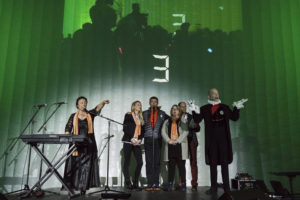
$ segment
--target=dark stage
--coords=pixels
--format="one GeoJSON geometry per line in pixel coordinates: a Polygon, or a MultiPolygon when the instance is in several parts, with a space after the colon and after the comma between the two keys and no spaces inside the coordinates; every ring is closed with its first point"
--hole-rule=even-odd
{"type": "MultiPolygon", "coordinates": [[[[132,196],[128,199],[136,200],[134,199],[143,200],[156,200],[161,199],[180,200],[186,199],[209,200],[216,200],[223,194],[223,190],[221,189],[218,190],[218,196],[214,197],[205,194],[205,191],[210,187],[198,187],[198,191],[191,191],[190,187],[189,186],[186,192],[176,191],[171,192],[159,191],[155,191],[150,192],[144,191],[132,191],[131,194],[132,196]]],[[[67,193],[65,191],[61,191],[57,188],[52,188],[54,189],[49,189],[49,191],[57,193],[57,194],[50,193],[46,192],[45,196],[41,198],[37,198],[39,199],[48,200],[60,200],[67,199],[68,197],[67,193]]],[[[92,189],[88,191],[88,192],[85,196],[81,196],[73,199],[86,199],[90,200],[99,199],[102,195],[99,193],[94,194],[89,194],[97,191],[96,189],[92,189]]],[[[18,194],[14,194],[12,195],[8,195],[6,196],[8,200],[11,200],[20,199],[18,194]]],[[[25,199],[31,200],[34,199],[38,199],[34,196],[25,199]]],[[[110,189],[123,190],[122,188],[121,188],[112,188],[110,189]]]]}

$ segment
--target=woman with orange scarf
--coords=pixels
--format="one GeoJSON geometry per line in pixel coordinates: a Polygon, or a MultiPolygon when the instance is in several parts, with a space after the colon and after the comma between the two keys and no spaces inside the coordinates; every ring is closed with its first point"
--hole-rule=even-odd
{"type": "Polygon", "coordinates": [[[123,168],[123,172],[125,179],[125,187],[128,189],[133,189],[140,190],[138,183],[139,178],[141,170],[143,164],[142,157],[142,153],[140,145],[144,136],[144,121],[142,113],[142,106],[140,101],[136,101],[132,103],[131,112],[125,114],[123,126],[124,135],[122,139],[123,143],[124,163],[123,168]],[[137,163],[134,176],[131,183],[129,172],[129,166],[130,162],[131,152],[133,152],[137,163]]]}
{"type": "Polygon", "coordinates": [[[168,180],[169,184],[167,190],[171,192],[174,188],[175,167],[177,166],[179,170],[179,174],[181,178],[182,183],[181,188],[182,191],[186,191],[186,175],[185,162],[188,158],[188,142],[187,138],[188,134],[188,126],[185,120],[181,119],[181,116],[178,105],[173,105],[170,112],[171,117],[164,122],[162,129],[162,137],[166,143],[164,151],[164,161],[168,161],[168,180]]]}
{"type": "Polygon", "coordinates": [[[80,190],[82,195],[91,187],[96,187],[100,186],[99,173],[99,169],[97,157],[97,148],[94,134],[94,130],[93,123],[94,117],[100,114],[101,110],[105,105],[109,103],[109,100],[104,100],[93,109],[89,111],[86,110],[87,104],[87,98],[82,96],[77,98],[76,102],[77,112],[72,114],[71,115],[65,128],[65,133],[68,134],[81,135],[85,135],[91,139],[92,143],[86,145],[78,146],[76,151],[73,154],[73,155],[66,160],[64,175],[64,179],[68,185],[76,190],[80,190]]]}

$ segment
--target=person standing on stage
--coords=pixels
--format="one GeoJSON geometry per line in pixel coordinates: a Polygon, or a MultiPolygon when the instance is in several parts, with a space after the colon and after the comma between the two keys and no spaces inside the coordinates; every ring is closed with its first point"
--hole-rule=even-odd
{"type": "Polygon", "coordinates": [[[77,112],[72,114],[70,116],[65,128],[65,133],[75,135],[84,135],[90,138],[91,144],[78,146],[76,151],[73,154],[73,155],[66,160],[64,174],[64,179],[69,186],[77,190],[80,190],[83,196],[87,190],[92,187],[100,187],[98,159],[97,156],[97,148],[94,133],[94,128],[93,123],[95,116],[99,115],[101,111],[105,104],[109,104],[109,100],[104,100],[93,109],[88,111],[86,110],[88,101],[86,97],[81,96],[77,98],[76,102],[77,112]]]}
{"type": "Polygon", "coordinates": [[[189,102],[190,108],[193,112],[193,118],[197,124],[204,119],[205,129],[205,160],[206,164],[210,166],[211,185],[210,189],[205,192],[208,194],[217,194],[217,165],[221,165],[222,178],[223,182],[223,186],[225,193],[230,193],[229,177],[229,173],[228,166],[233,160],[233,156],[231,138],[229,120],[237,121],[239,118],[239,109],[244,107],[243,103],[245,103],[248,99],[243,99],[237,102],[233,102],[233,111],[226,105],[221,103],[219,96],[218,89],[213,88],[208,91],[208,103],[200,108],[200,114],[195,113],[196,107],[192,100],[189,102]]]}
{"type": "Polygon", "coordinates": [[[147,186],[145,189],[147,191],[160,191],[159,185],[160,169],[160,160],[162,140],[161,135],[161,129],[164,121],[168,117],[165,112],[161,110],[158,106],[158,98],[153,96],[149,99],[150,108],[142,113],[143,115],[145,123],[145,129],[144,142],[146,162],[146,166],[147,186]]]}
{"type": "Polygon", "coordinates": [[[141,170],[143,163],[142,157],[142,153],[140,145],[144,136],[144,121],[142,113],[142,106],[140,101],[134,101],[131,106],[131,113],[126,113],[124,118],[123,127],[124,135],[122,139],[123,143],[124,163],[123,168],[123,172],[125,179],[125,187],[128,189],[135,189],[140,190],[138,183],[141,170]],[[131,152],[133,152],[137,163],[133,180],[133,185],[130,179],[129,170],[129,166],[130,162],[131,152]]]}
{"type": "Polygon", "coordinates": [[[173,105],[170,112],[171,117],[164,122],[162,129],[162,137],[166,143],[164,151],[164,161],[168,161],[168,181],[169,183],[167,191],[173,191],[174,187],[174,181],[176,165],[178,167],[181,180],[181,191],[186,191],[186,175],[185,162],[188,158],[188,142],[187,137],[189,133],[187,121],[183,118],[181,118],[180,110],[178,105],[173,105]]]}
{"type": "Polygon", "coordinates": [[[199,123],[195,123],[192,115],[186,112],[186,103],[184,102],[179,102],[178,105],[183,119],[187,122],[189,130],[188,139],[188,146],[190,163],[192,178],[191,183],[192,187],[192,191],[197,191],[198,182],[198,176],[197,157],[197,153],[198,141],[196,133],[200,131],[200,128],[199,123]]]}

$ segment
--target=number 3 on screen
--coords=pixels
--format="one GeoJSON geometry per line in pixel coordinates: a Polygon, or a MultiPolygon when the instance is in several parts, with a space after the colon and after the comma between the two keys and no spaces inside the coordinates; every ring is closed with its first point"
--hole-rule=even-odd
{"type": "Polygon", "coordinates": [[[153,54],[154,58],[163,60],[164,58],[165,62],[165,66],[163,67],[158,66],[154,66],[154,70],[163,71],[165,71],[165,78],[163,79],[159,79],[157,78],[153,79],[153,82],[157,82],[161,83],[165,82],[169,82],[169,56],[167,55],[154,55],[153,54]]]}

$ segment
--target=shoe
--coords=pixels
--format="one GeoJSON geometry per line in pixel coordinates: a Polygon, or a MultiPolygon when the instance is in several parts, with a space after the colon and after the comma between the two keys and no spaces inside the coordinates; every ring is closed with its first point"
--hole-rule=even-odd
{"type": "Polygon", "coordinates": [[[154,184],[153,186],[153,190],[156,191],[161,191],[161,188],[157,185],[154,184]]]}
{"type": "Polygon", "coordinates": [[[182,183],[181,186],[181,191],[184,192],[186,191],[186,183],[182,183]]]}
{"type": "Polygon", "coordinates": [[[138,186],[138,183],[134,183],[133,185],[133,189],[137,191],[141,191],[142,189],[142,188],[138,186]]]}
{"type": "Polygon", "coordinates": [[[148,185],[144,190],[147,191],[153,191],[153,187],[148,185]]]}
{"type": "Polygon", "coordinates": [[[191,190],[193,191],[197,191],[197,186],[192,186],[191,190]]]}
{"type": "Polygon", "coordinates": [[[83,196],[87,193],[86,192],[85,190],[81,190],[80,193],[81,196],[83,196]]]}
{"type": "Polygon", "coordinates": [[[174,185],[171,181],[168,186],[167,191],[170,192],[174,190],[174,185]]]}
{"type": "Polygon", "coordinates": [[[217,193],[217,189],[215,188],[211,188],[207,190],[206,189],[205,194],[210,195],[216,195],[217,193]]]}

